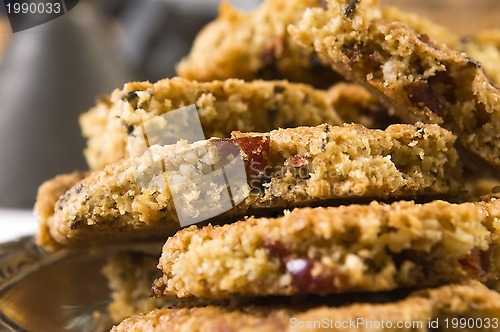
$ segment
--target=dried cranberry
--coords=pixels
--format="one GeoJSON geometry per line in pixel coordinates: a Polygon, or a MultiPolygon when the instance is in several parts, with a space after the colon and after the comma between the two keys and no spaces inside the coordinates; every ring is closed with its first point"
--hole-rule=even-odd
{"type": "Polygon", "coordinates": [[[293,259],[286,260],[286,268],[288,272],[292,277],[292,281],[295,287],[302,293],[327,294],[336,292],[338,283],[342,282],[342,277],[339,273],[333,272],[329,269],[321,272],[317,275],[313,275],[312,272],[314,265],[320,263],[313,260],[298,258],[293,259]]]}
{"type": "Polygon", "coordinates": [[[298,155],[295,155],[287,160],[288,164],[293,167],[299,167],[304,166],[308,164],[308,160],[305,158],[298,155]]]}
{"type": "Polygon", "coordinates": [[[490,256],[488,252],[484,252],[474,247],[466,257],[460,260],[460,263],[468,276],[474,279],[479,279],[485,275],[488,271],[488,268],[490,256]]]}
{"type": "Polygon", "coordinates": [[[409,98],[416,106],[420,107],[424,106],[437,115],[442,117],[446,115],[446,110],[440,102],[433,93],[427,81],[418,81],[420,82],[415,82],[409,85],[407,89],[409,98]]]}
{"type": "Polygon", "coordinates": [[[290,253],[285,247],[282,242],[268,239],[267,238],[264,242],[264,248],[267,249],[272,256],[279,257],[283,262],[286,258],[286,257],[290,255],[290,253]]]}
{"type": "Polygon", "coordinates": [[[266,168],[268,164],[270,142],[270,138],[267,136],[255,136],[253,137],[239,137],[235,139],[236,143],[240,148],[244,154],[243,159],[244,159],[247,172],[247,174],[257,174],[263,172],[266,168]]]}

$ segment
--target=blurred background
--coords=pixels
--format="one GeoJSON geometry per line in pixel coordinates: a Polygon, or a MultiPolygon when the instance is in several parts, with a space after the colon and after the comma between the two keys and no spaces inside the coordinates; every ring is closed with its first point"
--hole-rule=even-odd
{"type": "MultiPolygon", "coordinates": [[[[153,81],[174,75],[174,66],[189,50],[196,33],[217,14],[219,0],[81,0],[77,6],[67,14],[55,20],[37,27],[13,34],[6,18],[4,5],[0,3],[0,209],[31,209],[34,204],[37,188],[43,181],[56,175],[86,168],[82,153],[84,144],[78,124],[78,116],[92,106],[98,96],[109,93],[126,82],[134,80],[146,80],[153,81]]],[[[500,28],[500,0],[385,0],[385,2],[426,15],[464,35],[486,28],[500,28]]],[[[239,8],[249,10],[259,4],[259,0],[229,0],[239,8]]]]}

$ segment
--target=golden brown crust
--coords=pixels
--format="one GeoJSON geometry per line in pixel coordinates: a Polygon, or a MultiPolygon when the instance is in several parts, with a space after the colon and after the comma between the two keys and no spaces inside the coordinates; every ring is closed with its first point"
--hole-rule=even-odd
{"type": "Polygon", "coordinates": [[[42,244],[48,248],[55,248],[59,245],[51,238],[49,230],[49,219],[53,218],[55,204],[64,193],[88,175],[88,172],[77,172],[69,174],[59,175],[52,179],[45,182],[39,187],[34,211],[39,221],[39,230],[36,240],[38,244],[42,244]]]}
{"type": "Polygon", "coordinates": [[[382,99],[407,121],[418,119],[425,122],[441,124],[456,134],[460,144],[478,159],[486,161],[493,169],[500,170],[500,91],[488,80],[479,64],[464,54],[454,50],[441,43],[415,31],[399,21],[390,21],[384,18],[377,0],[362,0],[349,7],[344,0],[330,0],[328,10],[311,9],[306,12],[302,21],[289,29],[300,44],[308,49],[312,48],[325,59],[329,60],[334,68],[349,78],[364,85],[382,99]]]}
{"type": "Polygon", "coordinates": [[[500,200],[494,199],[490,202],[455,204],[437,201],[421,205],[410,202],[398,202],[388,205],[373,202],[369,205],[352,205],[340,207],[296,209],[280,218],[252,218],[229,225],[218,227],[209,226],[199,229],[193,227],[182,230],[166,241],[159,266],[165,275],[154,283],[154,288],[157,295],[197,296],[203,298],[223,298],[231,296],[256,296],[310,294],[330,294],[365,291],[373,292],[391,290],[403,287],[431,286],[466,280],[470,278],[490,282],[498,279],[498,244],[500,236],[498,221],[500,217],[500,200]]]}
{"type": "Polygon", "coordinates": [[[473,328],[469,331],[490,331],[494,330],[500,316],[500,296],[497,292],[489,290],[478,282],[469,282],[464,284],[450,285],[417,292],[398,302],[379,304],[370,304],[360,303],[337,308],[325,306],[301,311],[296,309],[288,308],[243,308],[239,310],[232,310],[216,307],[210,307],[187,309],[166,309],[156,310],[144,315],[131,317],[112,329],[113,332],[125,331],[129,332],[138,331],[148,332],[163,331],[192,332],[225,331],[257,331],[261,332],[296,331],[299,323],[305,324],[309,322],[309,326],[302,326],[309,331],[399,331],[428,331],[428,325],[429,321],[439,320],[439,327],[445,330],[449,329],[444,324],[444,319],[461,318],[476,318],[483,323],[489,322],[489,327],[484,324],[480,327],[473,328]],[[392,328],[388,323],[377,328],[370,328],[365,323],[341,329],[329,325],[323,326],[312,326],[311,322],[323,322],[327,319],[336,322],[349,322],[363,317],[366,322],[391,322],[392,328]],[[420,324],[405,328],[397,326],[398,322],[420,324]]]}
{"type": "MultiPolygon", "coordinates": [[[[155,160],[162,160],[171,174],[176,173],[185,184],[190,183],[199,175],[174,170],[188,169],[205,162],[206,146],[216,145],[223,141],[239,150],[247,167],[247,182],[237,194],[246,197],[237,207],[220,216],[222,222],[228,222],[251,211],[261,211],[271,208],[281,209],[349,198],[371,197],[392,198],[419,195],[443,195],[456,192],[460,188],[461,167],[454,145],[454,135],[436,125],[421,126],[403,125],[392,125],[384,131],[367,129],[360,125],[345,125],[341,127],[323,125],[316,127],[303,127],[276,130],[265,134],[235,132],[231,140],[222,141],[217,139],[198,142],[192,145],[182,142],[169,146],[152,146],[150,151],[155,157],[152,162],[149,152],[138,158],[124,160],[92,174],[69,190],[56,204],[56,213],[49,223],[50,235],[62,245],[75,245],[106,241],[120,241],[153,237],[162,239],[180,228],[169,188],[147,187],[136,180],[137,175],[148,174],[154,179],[161,179],[162,172],[155,160]],[[191,156],[193,151],[199,154],[193,161],[191,156]]],[[[189,207],[188,211],[193,217],[209,212],[223,201],[218,191],[211,191],[210,204],[189,207]]],[[[186,205],[192,201],[186,197],[186,205]]],[[[225,185],[220,192],[224,193],[225,185]]]]}
{"type": "Polygon", "coordinates": [[[264,132],[279,128],[299,126],[314,126],[324,123],[340,125],[342,121],[334,111],[327,93],[301,84],[291,84],[285,81],[260,81],[246,82],[234,79],[202,83],[179,78],[161,80],[153,84],[148,82],[135,82],[127,83],[122,90],[115,90],[110,97],[101,98],[95,107],[81,116],[80,121],[84,137],[88,140],[85,156],[91,169],[96,170],[128,156],[127,147],[128,134],[137,126],[155,117],[188,105],[196,105],[203,130],[207,137],[227,137],[235,130],[247,132],[255,131],[264,132]]]}

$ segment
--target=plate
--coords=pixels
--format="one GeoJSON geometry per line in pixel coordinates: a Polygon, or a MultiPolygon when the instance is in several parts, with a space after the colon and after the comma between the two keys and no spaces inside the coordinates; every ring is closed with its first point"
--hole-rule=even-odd
{"type": "Polygon", "coordinates": [[[110,292],[105,277],[100,273],[109,255],[122,251],[146,251],[157,250],[158,246],[150,243],[141,243],[107,247],[96,250],[65,250],[54,252],[47,252],[35,244],[34,238],[30,236],[0,245],[0,331],[90,331],[108,331],[112,325],[107,310],[107,306],[110,301],[110,292]]]}

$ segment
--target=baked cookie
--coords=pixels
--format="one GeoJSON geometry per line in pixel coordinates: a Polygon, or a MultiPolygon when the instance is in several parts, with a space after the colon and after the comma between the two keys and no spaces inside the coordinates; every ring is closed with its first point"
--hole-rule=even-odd
{"type": "Polygon", "coordinates": [[[260,79],[286,79],[297,82],[309,83],[318,87],[326,88],[339,80],[340,76],[333,71],[329,65],[324,65],[312,51],[308,51],[297,45],[288,34],[287,29],[288,24],[297,22],[308,7],[318,7],[324,5],[324,0],[266,0],[257,9],[249,13],[241,12],[228,3],[221,3],[218,18],[203,29],[195,40],[190,54],[177,65],[177,72],[179,76],[200,81],[222,80],[232,78],[238,78],[247,80],[260,79]]]}
{"type": "Polygon", "coordinates": [[[54,207],[59,198],[67,191],[77,183],[83,179],[88,175],[88,172],[75,172],[75,173],[59,175],[52,179],[45,182],[39,187],[36,201],[34,211],[39,221],[39,231],[36,239],[37,243],[52,247],[57,246],[57,245],[52,239],[49,232],[48,223],[49,219],[54,215],[54,207]]]}
{"type": "Polygon", "coordinates": [[[155,295],[196,296],[202,298],[224,298],[234,296],[257,296],[311,294],[321,295],[354,292],[376,292],[408,287],[432,286],[472,279],[494,284],[498,279],[500,247],[500,200],[493,198],[490,202],[456,204],[440,201],[420,205],[412,202],[397,202],[390,205],[373,202],[368,205],[354,205],[324,208],[299,208],[278,218],[251,218],[229,225],[185,228],[167,240],[158,266],[165,275],[154,283],[155,295]]]}
{"type": "MultiPolygon", "coordinates": [[[[321,88],[327,88],[341,79],[330,67],[322,62],[312,49],[307,50],[297,45],[286,30],[288,25],[297,23],[307,8],[325,7],[327,0],[267,0],[251,13],[244,13],[225,3],[221,4],[219,17],[203,29],[196,39],[189,55],[178,64],[177,71],[179,76],[200,81],[206,81],[236,78],[248,80],[257,79],[287,79],[291,81],[308,83],[321,88]]],[[[401,12],[395,8],[388,7],[383,9],[383,15],[392,20],[397,20],[405,22],[415,29],[454,46],[458,44],[460,38],[447,29],[419,16],[401,12]]]]}
{"type": "Polygon", "coordinates": [[[423,34],[418,33],[399,21],[389,21],[384,18],[377,0],[346,1],[342,0],[330,0],[328,10],[317,8],[307,10],[302,20],[289,30],[298,43],[310,50],[314,49],[325,60],[330,61],[333,67],[348,78],[364,85],[383,100],[409,123],[418,120],[429,123],[437,123],[449,129],[457,135],[459,144],[477,161],[483,161],[499,174],[500,166],[500,91],[488,80],[479,63],[466,56],[423,34]]]}
{"type": "Polygon", "coordinates": [[[348,199],[374,198],[391,199],[405,197],[447,195],[457,192],[461,185],[461,166],[454,145],[455,137],[449,132],[436,125],[393,125],[384,130],[370,130],[360,125],[345,125],[341,127],[321,125],[316,127],[302,127],[276,130],[266,133],[234,133],[231,139],[212,139],[189,144],[183,141],[169,146],[152,145],[141,157],[128,158],[94,173],[68,190],[56,204],[54,217],[48,221],[51,237],[62,245],[85,245],[102,242],[147,238],[164,238],[178,230],[182,215],[189,221],[207,219],[212,216],[225,223],[247,214],[313,204],[340,203],[348,199]],[[226,176],[232,180],[218,182],[213,180],[222,168],[213,169],[218,157],[225,168],[225,156],[239,156],[241,174],[233,175],[232,168],[226,169],[226,176]],[[226,195],[230,188],[232,196],[230,202],[226,195]]]}
{"type": "Polygon", "coordinates": [[[88,140],[85,155],[90,168],[94,170],[101,169],[106,165],[113,163],[128,155],[127,140],[130,133],[137,127],[158,116],[188,105],[196,105],[200,121],[206,137],[228,137],[232,131],[237,130],[246,132],[255,131],[264,132],[282,127],[311,126],[328,123],[337,125],[343,123],[332,108],[328,93],[300,84],[291,84],[285,81],[256,81],[247,83],[240,80],[232,80],[201,83],[179,78],[160,80],[154,84],[147,82],[135,82],[126,84],[122,90],[115,90],[110,97],[101,98],[95,107],[81,116],[80,123],[84,137],[88,140]]]}
{"type": "Polygon", "coordinates": [[[396,302],[368,304],[360,303],[340,307],[320,306],[302,310],[291,308],[244,307],[238,310],[222,308],[213,306],[188,309],[164,309],[156,310],[144,315],[135,316],[127,319],[110,331],[116,332],[125,331],[141,331],[145,332],[166,331],[191,332],[234,331],[248,332],[252,331],[267,332],[307,330],[308,331],[375,331],[449,331],[458,330],[460,321],[472,321],[479,322],[466,331],[498,331],[500,312],[500,294],[476,282],[469,282],[462,284],[452,285],[416,292],[406,298],[396,302]],[[348,322],[358,322],[353,325],[348,322]]]}

